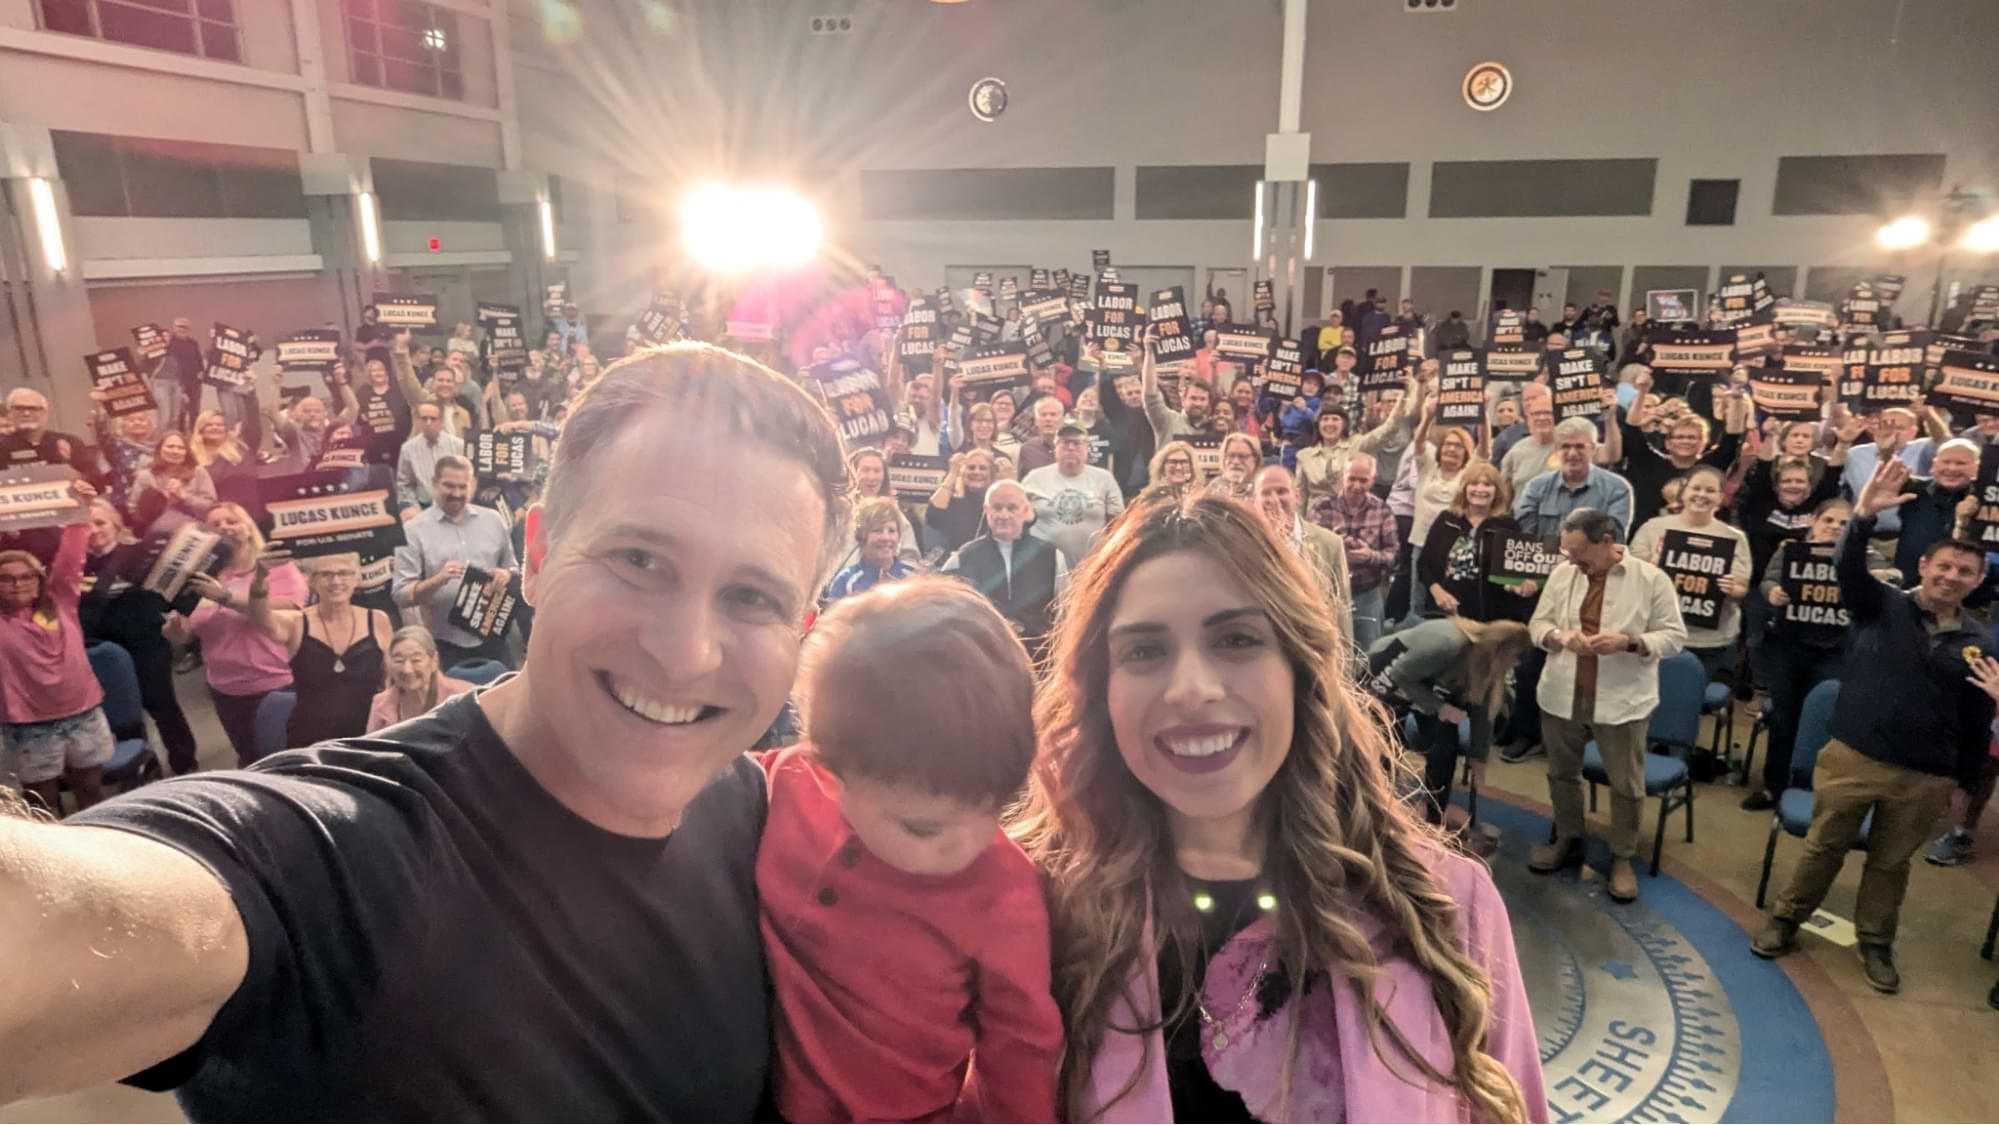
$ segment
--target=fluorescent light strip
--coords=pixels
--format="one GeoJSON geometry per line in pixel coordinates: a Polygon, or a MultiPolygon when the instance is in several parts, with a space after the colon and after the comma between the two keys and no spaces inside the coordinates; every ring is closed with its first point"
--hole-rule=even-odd
{"type": "Polygon", "coordinates": [[[44,259],[52,273],[62,273],[66,268],[67,262],[52,185],[47,179],[38,177],[28,180],[31,204],[44,259]]]}
{"type": "Polygon", "coordinates": [[[557,252],[553,213],[551,200],[542,199],[538,205],[542,250],[546,259],[554,260],[557,252]]]}
{"type": "Polygon", "coordinates": [[[1304,244],[1304,259],[1308,261],[1312,258],[1314,252],[1316,224],[1316,179],[1307,179],[1306,204],[1304,218],[1305,229],[1304,244]]]}
{"type": "Polygon", "coordinates": [[[374,198],[370,192],[361,192],[356,194],[365,260],[371,264],[378,264],[381,259],[381,245],[374,198]]]}
{"type": "Polygon", "coordinates": [[[1265,210],[1264,199],[1265,181],[1260,180],[1255,183],[1254,208],[1253,261],[1261,263],[1263,256],[1265,210]]]}

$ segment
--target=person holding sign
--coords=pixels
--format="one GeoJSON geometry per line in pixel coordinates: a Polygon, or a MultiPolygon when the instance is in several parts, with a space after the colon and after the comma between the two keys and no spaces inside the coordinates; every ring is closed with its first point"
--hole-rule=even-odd
{"type": "Polygon", "coordinates": [[[1607,888],[1613,900],[1629,904],[1639,893],[1634,864],[1645,798],[1644,767],[1649,719],[1659,702],[1658,662],[1681,651],[1687,635],[1673,583],[1663,571],[1619,546],[1620,524],[1612,514],[1580,507],[1561,521],[1561,549],[1568,559],[1551,574],[1528,627],[1534,642],[1548,656],[1537,687],[1556,839],[1533,849],[1527,866],[1539,875],[1583,862],[1585,825],[1581,771],[1586,741],[1596,741],[1608,775],[1612,821],[1609,842],[1613,858],[1607,888]]]}
{"type": "MultiPolygon", "coordinates": [[[[86,591],[78,608],[87,643],[106,642],[117,644],[132,658],[142,705],[156,726],[174,774],[193,773],[197,768],[197,742],[175,693],[172,649],[161,633],[170,605],[160,592],[146,584],[143,568],[149,547],[166,548],[159,540],[150,545],[134,539],[117,509],[101,495],[90,505],[91,531],[84,573],[86,591]]],[[[183,593],[182,600],[191,606],[194,598],[183,593]]]]}
{"type": "Polygon", "coordinates": [[[1682,617],[1688,631],[1684,648],[1699,657],[1710,682],[1725,667],[1732,667],[1741,626],[1741,601],[1748,594],[1754,573],[1747,535],[1718,518],[1724,486],[1722,470],[1702,464],[1682,477],[1680,514],[1653,517],[1631,537],[1631,553],[1664,569],[1678,590],[1682,617]]]}
{"type": "Polygon", "coordinates": [[[297,748],[364,733],[372,700],[384,679],[384,666],[393,627],[386,613],[351,604],[360,575],[360,557],[354,553],[316,557],[307,563],[308,583],[315,600],[310,607],[294,610],[271,610],[266,569],[258,565],[248,591],[250,615],[259,630],[286,650],[298,699],[287,725],[286,747],[297,748]]]}
{"type": "Polygon", "coordinates": [[[1879,513],[1905,502],[1909,468],[1893,458],[1878,466],[1856,502],[1853,518],[1837,549],[1835,565],[1843,605],[1853,621],[1829,740],[1816,762],[1812,819],[1803,851],[1765,926],[1751,941],[1752,953],[1771,959],[1795,950],[1800,927],[1816,913],[1866,824],[1869,842],[1853,919],[1869,986],[1886,994],[1900,990],[1892,950],[1912,858],[1960,785],[1969,789],[1981,775],[1999,691],[1999,664],[1984,652],[1984,632],[1962,607],[1984,575],[1984,553],[1974,545],[1946,538],[1930,545],[1919,562],[1919,586],[1906,592],[1879,581],[1868,571],[1867,548],[1879,513]]]}
{"type": "Polygon", "coordinates": [[[71,480],[69,488],[81,504],[73,521],[63,528],[52,564],[45,568],[35,556],[24,550],[0,550],[0,750],[4,750],[3,772],[14,774],[51,815],[61,816],[61,787],[66,780],[81,810],[102,800],[102,767],[111,760],[115,742],[102,708],[103,692],[86,656],[84,633],[78,613],[87,548],[92,529],[88,513],[97,491],[86,480],[71,480]]]}
{"type": "Polygon", "coordinates": [[[1531,615],[1539,588],[1539,580],[1528,578],[1508,587],[1492,579],[1487,549],[1494,532],[1519,532],[1519,525],[1510,513],[1512,497],[1504,475],[1488,462],[1474,462],[1460,474],[1457,490],[1448,508],[1438,515],[1415,562],[1416,576],[1433,606],[1447,616],[1460,616],[1475,621],[1515,620],[1524,623],[1531,615]]]}
{"type": "MultiPolygon", "coordinates": [[[[218,575],[193,574],[187,585],[204,600],[187,616],[169,611],[162,626],[164,638],[176,645],[200,639],[207,685],[219,720],[241,766],[248,766],[262,755],[256,727],[256,714],[268,694],[291,687],[292,677],[287,651],[258,628],[249,615],[249,588],[261,563],[266,544],[254,521],[240,505],[225,501],[211,507],[205,523],[231,545],[228,567],[218,575]]],[[[297,609],[305,604],[308,590],[304,577],[291,562],[283,562],[266,573],[267,603],[274,609],[297,609]]]]}
{"type": "Polygon", "coordinates": [[[474,475],[471,464],[462,457],[448,456],[438,458],[431,489],[437,503],[404,524],[405,544],[396,548],[392,589],[397,605],[422,608],[449,667],[477,659],[511,664],[504,630],[488,638],[450,623],[450,616],[468,569],[487,571],[496,587],[506,587],[518,565],[507,523],[494,509],[471,503],[474,475]]]}
{"type": "Polygon", "coordinates": [[[1775,546],[1761,579],[1761,594],[1770,611],[1761,643],[1754,647],[1759,672],[1770,699],[1765,711],[1768,738],[1762,778],[1740,804],[1746,811],[1766,811],[1775,807],[1777,796],[1790,786],[1790,767],[1802,705],[1811,688],[1822,681],[1839,678],[1845,637],[1852,620],[1843,605],[1833,559],[1835,546],[1851,517],[1851,502],[1835,497],[1823,501],[1813,513],[1804,539],[1788,539],[1775,546]]]}

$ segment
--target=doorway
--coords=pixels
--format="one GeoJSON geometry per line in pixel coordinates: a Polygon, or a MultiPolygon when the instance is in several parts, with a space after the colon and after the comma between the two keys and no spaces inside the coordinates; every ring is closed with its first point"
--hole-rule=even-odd
{"type": "Polygon", "coordinates": [[[1242,321],[1250,310],[1251,298],[1246,269],[1239,267],[1208,267],[1205,291],[1205,296],[1210,297],[1225,294],[1232,318],[1242,321]]]}
{"type": "Polygon", "coordinates": [[[1537,271],[1533,268],[1515,269],[1493,268],[1490,296],[1490,312],[1496,312],[1501,309],[1509,309],[1523,312],[1533,304],[1537,271]]]}

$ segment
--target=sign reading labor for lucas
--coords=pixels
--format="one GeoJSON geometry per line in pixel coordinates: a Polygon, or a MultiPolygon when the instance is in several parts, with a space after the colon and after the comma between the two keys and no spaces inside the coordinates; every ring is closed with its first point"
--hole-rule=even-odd
{"type": "Polygon", "coordinates": [[[1488,528],[1482,532],[1486,537],[1487,580],[1496,585],[1516,587],[1529,580],[1541,583],[1565,560],[1558,545],[1519,530],[1488,528]]]}
{"type": "Polygon", "coordinates": [[[267,541],[297,559],[358,552],[364,559],[385,557],[405,542],[402,523],[394,507],[394,470],[387,465],[373,465],[361,470],[330,470],[259,479],[257,492],[264,511],[259,522],[267,541]]]}
{"type": "Polygon", "coordinates": [[[1784,547],[1785,564],[1778,582],[1787,600],[1780,612],[1781,629],[1786,637],[1809,641],[1836,641],[1851,624],[1850,614],[1844,607],[1835,566],[1835,543],[1809,543],[1793,540],[1784,547]]]}
{"type": "Polygon", "coordinates": [[[518,577],[513,575],[505,586],[495,583],[491,572],[480,567],[467,566],[448,616],[448,623],[483,637],[494,637],[503,634],[510,624],[519,600],[518,577]]]}
{"type": "Polygon", "coordinates": [[[212,355],[202,381],[219,388],[241,389],[248,386],[251,378],[248,332],[217,322],[212,325],[212,355]]]}
{"type": "Polygon", "coordinates": [[[64,525],[70,522],[83,506],[69,484],[77,475],[70,466],[33,464],[10,468],[0,467],[0,532],[64,525]]]}
{"type": "Polygon", "coordinates": [[[1725,596],[1719,583],[1728,575],[1737,545],[1733,538],[1703,535],[1683,530],[1668,530],[1661,536],[1659,566],[1672,580],[1678,596],[1683,620],[1687,625],[1710,629],[1718,628],[1725,596]]]}

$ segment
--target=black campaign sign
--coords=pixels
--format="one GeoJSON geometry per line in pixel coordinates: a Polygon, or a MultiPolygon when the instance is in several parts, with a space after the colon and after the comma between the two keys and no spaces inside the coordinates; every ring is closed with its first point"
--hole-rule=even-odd
{"type": "Polygon", "coordinates": [[[1924,345],[1913,341],[1890,343],[1878,342],[1849,348],[1842,359],[1847,370],[1839,383],[1842,401],[1863,411],[1872,411],[1894,406],[1910,406],[1922,395],[1926,360],[1924,345]]]}
{"type": "Polygon", "coordinates": [[[892,431],[891,404],[877,373],[847,361],[812,367],[808,372],[808,387],[818,395],[831,413],[848,448],[871,444],[892,431]]]}
{"type": "Polygon", "coordinates": [[[1381,328],[1373,339],[1367,344],[1360,384],[1361,392],[1372,392],[1393,389],[1402,383],[1408,364],[1411,339],[1403,325],[1391,324],[1381,328]]]}
{"type": "Polygon", "coordinates": [[[1096,308],[1088,315],[1093,338],[1099,341],[1117,341],[1120,348],[1136,348],[1139,339],[1141,319],[1137,304],[1138,287],[1134,284],[1100,283],[1097,287],[1096,308]]]}
{"type": "Polygon", "coordinates": [[[481,477],[490,477],[500,474],[523,476],[530,472],[534,465],[532,435],[524,432],[497,433],[492,431],[478,433],[474,449],[476,470],[481,477]]]}
{"type": "Polygon", "coordinates": [[[1735,365],[1736,333],[1732,328],[1716,329],[1685,329],[1661,328],[1648,333],[1645,338],[1651,352],[1651,366],[1655,372],[1673,374],[1686,378],[1723,379],[1735,365]]]}
{"type": "Polygon", "coordinates": [[[229,543],[200,523],[190,520],[182,524],[170,535],[163,533],[148,539],[143,560],[144,576],[140,582],[142,588],[158,593],[169,603],[177,600],[188,580],[196,573],[215,574],[224,566],[231,551],[229,543]]]}
{"type": "Polygon", "coordinates": [[[1516,586],[1529,579],[1542,584],[1565,559],[1557,544],[1516,529],[1488,528],[1480,531],[1486,538],[1486,554],[1489,582],[1505,586],[1516,586]]]}
{"type": "Polygon", "coordinates": [[[924,456],[908,454],[898,454],[889,458],[886,469],[888,484],[897,498],[919,502],[927,500],[942,483],[948,473],[949,461],[945,456],[924,456]]]}
{"type": "Polygon", "coordinates": [[[495,583],[493,573],[482,568],[467,566],[448,617],[449,624],[484,637],[494,637],[503,634],[511,622],[520,598],[516,576],[510,576],[507,585],[495,583]]]}
{"type": "Polygon", "coordinates": [[[1550,354],[1552,395],[1557,423],[1572,418],[1596,418],[1606,410],[1603,400],[1604,366],[1600,353],[1588,348],[1573,348],[1550,354]]]}
{"type": "Polygon", "coordinates": [[[9,468],[0,466],[0,533],[68,524],[84,506],[71,489],[71,482],[77,475],[69,465],[30,464],[9,468]]]}
{"type": "Polygon", "coordinates": [[[1176,286],[1152,292],[1147,315],[1153,327],[1152,352],[1157,362],[1168,363],[1192,358],[1197,350],[1186,313],[1184,288],[1176,286]]]}
{"type": "Polygon", "coordinates": [[[1302,389],[1303,353],[1298,340],[1283,339],[1278,341],[1263,369],[1263,392],[1287,401],[1302,389]]]}
{"type": "Polygon", "coordinates": [[[905,360],[929,358],[939,342],[939,325],[938,312],[926,298],[918,297],[910,303],[904,314],[899,345],[899,354],[905,360]]]}
{"type": "Polygon", "coordinates": [[[1721,285],[1715,293],[1715,318],[1717,323],[1727,326],[1746,324],[1756,311],[1757,284],[1761,279],[1752,279],[1749,275],[1740,273],[1729,276],[1721,285]]]}
{"type": "Polygon", "coordinates": [[[239,390],[248,386],[251,378],[248,332],[217,322],[212,325],[212,356],[202,381],[214,386],[239,390]]]}
{"type": "Polygon", "coordinates": [[[1482,349],[1448,349],[1439,356],[1440,370],[1437,392],[1436,422],[1441,425],[1476,427],[1484,420],[1486,371],[1482,349]]]}
{"type": "Polygon", "coordinates": [[[123,347],[85,356],[85,362],[95,390],[103,393],[102,406],[108,415],[115,417],[145,412],[155,408],[149,388],[137,372],[131,350],[123,347]]]}
{"type": "Polygon", "coordinates": [[[1989,551],[1999,551],[1999,445],[1988,445],[1982,452],[1973,494],[1977,499],[1977,506],[1968,524],[1967,537],[1989,551]]]}
{"type": "MultiPolygon", "coordinates": [[[[487,359],[496,372],[506,379],[517,377],[527,366],[527,353],[518,308],[513,306],[480,302],[476,310],[477,320],[487,335],[487,359]]],[[[665,325],[647,320],[663,310],[656,302],[641,317],[641,331],[648,342],[656,344],[665,343],[676,337],[677,320],[665,325]]]]}
{"type": "Polygon", "coordinates": [[[405,542],[402,523],[393,505],[395,493],[392,468],[377,464],[362,471],[348,470],[319,471],[259,479],[256,490],[264,512],[261,524],[267,541],[299,558],[357,552],[365,559],[382,559],[405,542]]]}
{"type": "Polygon", "coordinates": [[[1488,343],[1494,345],[1519,345],[1525,343],[1525,319],[1523,314],[1516,310],[1501,310],[1495,313],[1488,343]]]}
{"type": "Polygon", "coordinates": [[[1259,280],[1253,283],[1253,307],[1256,312],[1274,311],[1275,307],[1273,288],[1273,283],[1269,280],[1259,280]]]}
{"type": "Polygon", "coordinates": [[[1850,613],[1844,608],[1835,565],[1835,545],[1830,543],[1811,543],[1795,540],[1782,546],[1786,558],[1778,582],[1788,601],[1778,612],[1781,628],[1788,634],[1823,643],[1837,642],[1851,623],[1850,613]]]}
{"type": "Polygon", "coordinates": [[[1810,373],[1819,375],[1822,380],[1836,379],[1843,372],[1842,353],[1840,349],[1828,346],[1792,344],[1784,346],[1781,353],[1781,365],[1783,369],[1797,373],[1810,373]]]}
{"type": "Polygon", "coordinates": [[[131,333],[139,350],[139,354],[149,361],[157,362],[167,354],[169,338],[167,332],[157,324],[145,323],[132,328],[131,333]]]}
{"type": "Polygon", "coordinates": [[[1751,395],[1757,410],[1766,416],[1786,420],[1817,420],[1820,414],[1824,377],[1816,372],[1769,368],[1754,368],[1751,373],[1751,395]]]}
{"type": "Polygon", "coordinates": [[[1952,349],[1944,352],[1938,370],[1938,379],[1929,396],[1929,404],[1943,407],[1960,421],[1968,421],[1979,415],[1999,415],[1999,356],[1952,349]]]}
{"type": "Polygon", "coordinates": [[[295,331],[279,338],[276,344],[276,361],[280,370],[290,373],[303,371],[326,372],[331,370],[340,357],[341,338],[338,330],[321,328],[295,331]]]}
{"type": "Polygon", "coordinates": [[[1065,292],[1037,289],[1027,293],[1021,304],[1021,317],[1023,321],[1042,324],[1057,323],[1065,319],[1068,312],[1068,297],[1065,292]]]}
{"type": "Polygon", "coordinates": [[[1672,578],[1679,600],[1682,616],[1687,625],[1711,629],[1718,628],[1725,597],[1719,584],[1729,573],[1737,545],[1733,537],[1711,536],[1683,530],[1667,530],[1661,537],[1659,567],[1672,578]]]}
{"type": "Polygon", "coordinates": [[[1494,346],[1484,351],[1485,373],[1488,378],[1510,382],[1522,382],[1532,380],[1541,374],[1545,352],[1537,347],[1521,346],[1494,346]]]}
{"type": "Polygon", "coordinates": [[[400,328],[422,328],[435,327],[437,323],[436,315],[437,303],[435,297],[423,295],[395,295],[376,292],[372,300],[379,312],[379,323],[385,326],[400,328]]]}

